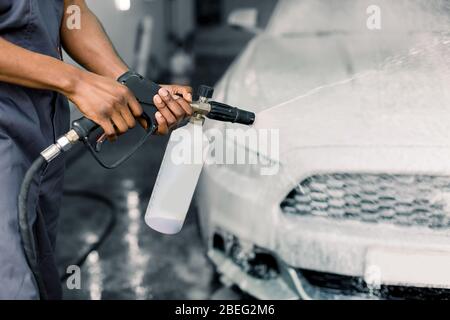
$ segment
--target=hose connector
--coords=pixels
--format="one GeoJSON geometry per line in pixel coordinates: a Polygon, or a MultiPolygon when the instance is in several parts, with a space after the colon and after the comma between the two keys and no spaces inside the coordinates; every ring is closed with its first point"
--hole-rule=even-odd
{"type": "Polygon", "coordinates": [[[72,129],[67,133],[58,139],[55,144],[48,147],[48,148],[41,152],[41,155],[46,161],[48,163],[55,159],[61,154],[70,150],[73,146],[75,144],[79,141],[80,137],[76,131],[72,129]]]}

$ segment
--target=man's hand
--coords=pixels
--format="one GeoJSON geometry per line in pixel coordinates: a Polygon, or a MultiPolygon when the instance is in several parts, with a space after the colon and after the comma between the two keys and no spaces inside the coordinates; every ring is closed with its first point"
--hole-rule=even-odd
{"type": "Polygon", "coordinates": [[[192,115],[193,111],[190,105],[192,101],[192,89],[191,87],[175,85],[162,85],[158,95],[155,95],[153,99],[155,106],[160,110],[156,113],[156,117],[158,124],[158,134],[166,134],[181,121],[187,117],[192,115]]]}
{"type": "MultiPolygon", "coordinates": [[[[83,115],[92,120],[101,126],[109,140],[115,140],[117,136],[123,134],[136,125],[136,119],[144,128],[147,125],[141,116],[143,112],[142,108],[132,93],[127,87],[112,79],[87,72],[82,72],[80,77],[72,91],[64,94],[76,105],[83,115]]],[[[187,116],[192,115],[192,109],[190,103],[192,100],[192,89],[188,87],[172,85],[164,85],[153,99],[155,104],[159,111],[156,114],[159,134],[167,134],[171,128],[175,126],[187,116]]]]}
{"type": "Polygon", "coordinates": [[[109,140],[115,140],[117,136],[124,133],[136,125],[136,119],[142,120],[140,117],[143,112],[142,108],[134,96],[127,87],[112,79],[87,72],[81,72],[80,78],[77,82],[73,89],[65,94],[78,108],[86,117],[92,120],[101,126],[109,140]]]}

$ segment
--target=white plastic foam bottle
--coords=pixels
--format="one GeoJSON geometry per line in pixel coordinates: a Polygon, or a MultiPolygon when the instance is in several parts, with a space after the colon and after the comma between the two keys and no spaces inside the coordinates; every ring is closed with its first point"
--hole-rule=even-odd
{"type": "Polygon", "coordinates": [[[205,154],[208,149],[208,144],[207,140],[203,134],[203,119],[193,119],[186,126],[178,129],[173,132],[170,138],[150,200],[145,217],[146,224],[153,229],[161,233],[168,234],[175,234],[181,231],[198,181],[205,161],[205,154]]]}

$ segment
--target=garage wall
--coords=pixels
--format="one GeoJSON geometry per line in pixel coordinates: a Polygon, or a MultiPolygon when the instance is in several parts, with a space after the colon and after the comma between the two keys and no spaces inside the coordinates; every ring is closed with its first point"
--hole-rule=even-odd
{"type": "Polygon", "coordinates": [[[164,0],[131,0],[131,9],[128,11],[120,11],[116,9],[114,0],[88,0],[87,2],[90,7],[100,19],[113,42],[117,50],[127,64],[131,64],[133,60],[137,28],[140,19],[146,15],[150,15],[154,19],[153,46],[155,48],[154,53],[158,60],[164,63],[166,60],[164,12],[163,4],[164,0]]]}
{"type": "MultiPolygon", "coordinates": [[[[131,0],[131,7],[129,11],[120,11],[116,9],[115,0],[86,0],[91,9],[99,18],[112,41],[116,49],[122,58],[128,65],[132,65],[135,55],[134,55],[136,39],[136,33],[140,19],[148,15],[154,19],[154,28],[152,36],[152,54],[159,65],[166,65],[168,61],[166,34],[166,25],[164,21],[164,0],[131,0]]],[[[73,64],[75,64],[66,54],[64,59],[73,64]]]]}

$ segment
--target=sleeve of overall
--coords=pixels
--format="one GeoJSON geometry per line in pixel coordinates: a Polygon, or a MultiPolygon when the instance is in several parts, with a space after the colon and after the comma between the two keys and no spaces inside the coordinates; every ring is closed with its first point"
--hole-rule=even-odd
{"type": "Polygon", "coordinates": [[[7,34],[16,30],[21,29],[27,26],[31,15],[32,6],[32,2],[37,0],[0,0],[0,36],[7,34]]]}

